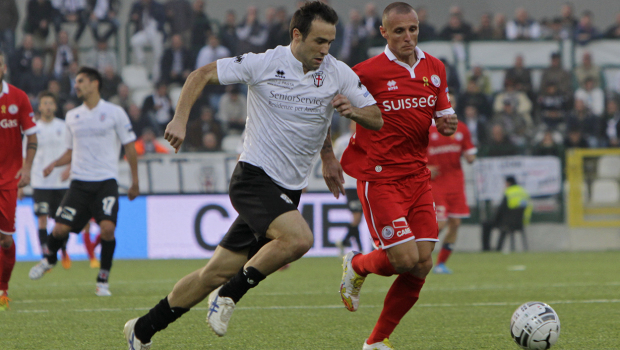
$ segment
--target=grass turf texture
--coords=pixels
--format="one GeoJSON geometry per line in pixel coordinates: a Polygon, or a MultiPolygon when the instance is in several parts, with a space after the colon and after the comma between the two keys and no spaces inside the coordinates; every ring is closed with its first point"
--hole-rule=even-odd
{"type": "MultiPolygon", "coordinates": [[[[617,325],[620,318],[620,252],[591,253],[454,254],[448,263],[454,275],[429,275],[419,301],[405,317],[390,339],[396,349],[518,349],[509,335],[509,324],[512,313],[521,304],[528,301],[548,302],[559,315],[562,327],[559,341],[552,349],[617,349],[620,341],[617,325]]],[[[347,311],[341,303],[338,292],[341,275],[341,260],[334,258],[304,258],[282,272],[276,272],[247,294],[236,309],[225,337],[217,338],[205,322],[207,303],[202,303],[153,338],[155,349],[361,349],[380,313],[384,297],[393,279],[370,275],[362,288],[360,308],[355,314],[347,311]]],[[[59,266],[38,281],[30,281],[26,275],[34,262],[21,262],[16,265],[11,283],[10,295],[13,300],[10,311],[0,313],[0,349],[126,349],[121,329],[127,320],[142,315],[170,291],[176,281],[188,273],[204,265],[204,261],[191,260],[116,261],[111,276],[112,297],[101,298],[94,295],[96,271],[89,268],[87,261],[75,262],[68,272],[59,266]]]]}

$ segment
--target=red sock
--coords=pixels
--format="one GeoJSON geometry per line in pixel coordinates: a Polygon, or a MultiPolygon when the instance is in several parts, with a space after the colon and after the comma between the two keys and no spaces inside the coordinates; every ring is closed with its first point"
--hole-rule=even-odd
{"type": "Polygon", "coordinates": [[[442,264],[443,264],[447,261],[449,257],[452,252],[452,249],[449,249],[444,246],[440,251],[438,255],[437,261],[437,265],[442,264]]]}
{"type": "Polygon", "coordinates": [[[400,275],[393,283],[386,296],[384,303],[384,307],[378,320],[367,342],[369,344],[380,342],[389,337],[404,316],[418,300],[420,291],[424,284],[425,279],[421,279],[408,272],[400,275]]]}
{"type": "Polygon", "coordinates": [[[102,235],[98,234],[95,239],[95,241],[93,245],[93,249],[98,245],[101,243],[101,236],[102,235]]]}
{"type": "Polygon", "coordinates": [[[397,273],[390,262],[386,251],[379,249],[366,254],[357,254],[352,260],[353,269],[359,274],[363,276],[366,276],[371,273],[383,276],[391,276],[397,273]]]}
{"type": "Polygon", "coordinates": [[[12,244],[12,246],[8,248],[0,247],[0,290],[8,290],[8,283],[10,279],[15,263],[15,244],[12,244]]]}

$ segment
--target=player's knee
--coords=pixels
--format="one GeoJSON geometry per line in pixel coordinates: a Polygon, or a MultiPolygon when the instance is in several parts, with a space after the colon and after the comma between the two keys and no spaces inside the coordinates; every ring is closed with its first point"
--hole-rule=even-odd
{"type": "Polygon", "coordinates": [[[449,222],[449,226],[454,229],[454,228],[458,228],[461,224],[461,219],[459,218],[450,218],[449,222]]]}
{"type": "Polygon", "coordinates": [[[2,237],[0,239],[0,247],[7,249],[11,247],[13,244],[13,239],[11,235],[2,235],[2,237]]]}
{"type": "Polygon", "coordinates": [[[419,260],[418,256],[414,254],[399,254],[401,255],[389,256],[390,262],[398,274],[408,272],[414,269],[419,260]]]}
{"type": "Polygon", "coordinates": [[[432,269],[433,265],[433,261],[430,255],[428,257],[419,261],[415,269],[418,275],[428,275],[432,269]]]}
{"type": "Polygon", "coordinates": [[[298,237],[292,242],[291,247],[291,254],[293,259],[296,260],[300,258],[309,251],[312,247],[314,243],[314,239],[312,234],[303,234],[298,237]]]}
{"type": "Polygon", "coordinates": [[[100,231],[101,239],[109,241],[114,240],[115,236],[115,226],[112,222],[105,220],[100,222],[100,231]]]}
{"type": "Polygon", "coordinates": [[[66,225],[60,224],[56,224],[53,229],[52,234],[54,237],[59,238],[64,238],[68,235],[70,231],[70,227],[66,225]]]}

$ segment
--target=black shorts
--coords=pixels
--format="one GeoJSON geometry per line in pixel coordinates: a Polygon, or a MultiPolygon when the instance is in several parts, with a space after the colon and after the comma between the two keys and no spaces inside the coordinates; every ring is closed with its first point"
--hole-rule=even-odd
{"type": "Polygon", "coordinates": [[[232,204],[239,214],[237,218],[231,226],[219,245],[231,251],[241,251],[250,247],[249,257],[253,256],[262,246],[270,241],[265,235],[270,224],[279,216],[290,211],[297,210],[302,190],[289,190],[277,185],[262,169],[245,162],[238,162],[232,175],[229,189],[229,193],[232,204]]]}
{"type": "Polygon", "coordinates": [[[92,217],[99,223],[103,220],[109,220],[116,224],[119,207],[118,198],[119,198],[117,181],[113,179],[108,180],[91,182],[72,180],[69,189],[62,202],[56,216],[56,222],[65,224],[71,227],[71,232],[79,233],[85,226],[92,217]]]}
{"type": "Polygon", "coordinates": [[[347,205],[350,211],[353,212],[361,212],[363,211],[361,202],[359,198],[357,193],[357,189],[345,189],[345,196],[347,200],[347,205]]]}
{"type": "Polygon", "coordinates": [[[34,189],[33,192],[34,207],[34,211],[36,216],[47,216],[54,217],[60,204],[66,193],[68,189],[34,189]]]}

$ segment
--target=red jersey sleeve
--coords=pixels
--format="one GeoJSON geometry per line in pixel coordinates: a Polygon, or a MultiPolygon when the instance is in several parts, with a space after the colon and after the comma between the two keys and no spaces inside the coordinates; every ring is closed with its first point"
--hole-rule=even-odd
{"type": "Polygon", "coordinates": [[[20,91],[21,92],[19,110],[19,114],[20,126],[23,133],[27,135],[33,135],[36,131],[36,124],[34,120],[34,113],[32,107],[28,98],[25,93],[20,91]]]}
{"type": "Polygon", "coordinates": [[[446,72],[445,66],[442,61],[437,60],[440,82],[439,92],[437,98],[436,111],[440,111],[452,108],[449,98],[449,91],[447,83],[446,72]]]}
{"type": "Polygon", "coordinates": [[[473,145],[470,132],[466,124],[462,122],[458,122],[458,130],[463,134],[463,138],[461,141],[462,152],[464,153],[468,153],[475,152],[477,148],[473,145]]]}

